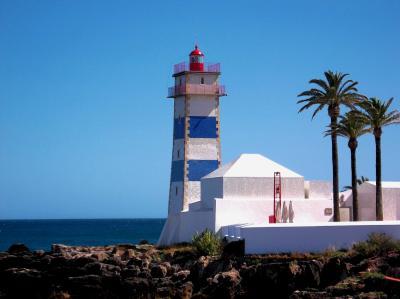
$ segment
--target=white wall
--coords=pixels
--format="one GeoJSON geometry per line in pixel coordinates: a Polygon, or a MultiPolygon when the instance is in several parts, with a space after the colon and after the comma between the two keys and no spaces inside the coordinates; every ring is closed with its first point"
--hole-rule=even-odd
{"type": "Polygon", "coordinates": [[[182,201],[183,199],[183,182],[171,182],[170,185],[170,193],[169,197],[170,205],[169,204],[170,209],[170,213],[177,213],[181,211],[183,203],[182,201]]]}
{"type": "Polygon", "coordinates": [[[201,200],[205,208],[214,208],[214,202],[215,198],[221,198],[223,195],[223,180],[220,176],[219,178],[201,179],[201,200]]]}
{"type": "MultiPolygon", "coordinates": [[[[363,221],[376,221],[376,189],[375,185],[369,183],[365,183],[358,187],[358,196],[360,219],[363,221]]],[[[382,192],[383,212],[384,220],[400,220],[400,188],[383,188],[382,192]]],[[[348,207],[352,207],[352,198],[351,193],[341,193],[345,195],[344,200],[345,198],[344,206],[348,207]]]]}
{"type": "Polygon", "coordinates": [[[207,228],[213,231],[214,225],[213,211],[209,210],[210,211],[202,211],[190,212],[188,211],[169,215],[159,239],[157,245],[161,246],[170,245],[175,243],[186,242],[190,242],[194,234],[199,233],[203,231],[207,228]]]}
{"type": "MultiPolygon", "coordinates": [[[[187,191],[188,204],[200,201],[201,197],[201,185],[200,181],[187,181],[186,183],[188,188],[187,191]]],[[[187,206],[184,208],[186,209],[189,207],[187,206]]]]}
{"type": "Polygon", "coordinates": [[[180,213],[180,223],[179,238],[179,242],[190,242],[194,234],[203,232],[207,228],[213,231],[214,225],[214,220],[213,213],[210,209],[209,211],[184,212],[180,213]]]}
{"type": "Polygon", "coordinates": [[[180,76],[175,77],[175,85],[177,86],[184,85],[186,81],[186,76],[184,75],[180,76]]]}
{"type": "Polygon", "coordinates": [[[179,96],[181,97],[176,97],[174,100],[174,118],[185,117],[185,97],[183,96],[179,96]]]}
{"type": "Polygon", "coordinates": [[[332,182],[328,181],[309,181],[309,198],[317,198],[332,199],[332,182]]]}
{"type": "MultiPolygon", "coordinates": [[[[250,224],[259,223],[268,223],[269,216],[273,214],[273,200],[255,200],[249,199],[243,200],[225,198],[221,199],[216,198],[214,202],[215,206],[215,231],[218,231],[221,227],[236,224],[242,224],[246,223],[250,224]]],[[[316,199],[293,199],[292,202],[294,213],[294,223],[327,222],[331,220],[332,215],[325,215],[325,209],[328,208],[332,209],[333,205],[332,200],[316,199]]],[[[289,200],[284,200],[288,208],[289,206],[289,200]]]]}
{"type": "Polygon", "coordinates": [[[215,138],[189,138],[187,146],[187,158],[190,160],[218,160],[218,150],[219,152],[218,140],[215,138]]]}
{"type": "Polygon", "coordinates": [[[206,95],[192,95],[190,96],[189,107],[189,115],[192,116],[200,116],[215,117],[217,113],[216,114],[217,101],[214,96],[206,95]]]}
{"type": "Polygon", "coordinates": [[[400,239],[400,222],[349,222],[333,223],[302,226],[295,226],[292,224],[277,224],[273,226],[252,226],[242,227],[240,233],[242,238],[245,239],[245,250],[246,254],[260,254],[270,252],[319,252],[333,247],[337,249],[346,248],[350,247],[353,243],[367,239],[369,234],[373,232],[381,233],[385,233],[392,236],[397,239],[400,239]]]}
{"type": "Polygon", "coordinates": [[[192,84],[201,84],[201,79],[203,76],[204,80],[204,84],[210,85],[212,84],[216,84],[218,80],[218,76],[220,75],[213,73],[192,73],[188,75],[187,79],[187,83],[192,84]]]}
{"type": "MultiPolygon", "coordinates": [[[[264,199],[273,198],[274,192],[274,178],[257,178],[251,177],[247,178],[233,177],[223,177],[223,188],[224,192],[223,197],[253,199],[264,199]]],[[[286,199],[295,198],[304,198],[304,180],[303,176],[298,178],[282,178],[282,198],[286,199]]]]}

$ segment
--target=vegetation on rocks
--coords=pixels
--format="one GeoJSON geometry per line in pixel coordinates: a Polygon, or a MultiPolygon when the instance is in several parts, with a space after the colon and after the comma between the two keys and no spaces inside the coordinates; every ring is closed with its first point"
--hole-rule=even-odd
{"type": "Polygon", "coordinates": [[[0,252],[0,298],[95,298],[104,299],[113,298],[270,298],[398,298],[400,291],[400,251],[399,242],[384,235],[371,235],[368,241],[356,244],[349,250],[336,251],[331,249],[323,253],[290,253],[255,255],[242,255],[243,242],[231,243],[220,256],[202,256],[192,244],[183,244],[159,249],[149,244],[136,245],[128,244],[95,247],[54,245],[50,252],[32,251],[22,244],[11,246],[8,252],[0,252]]]}
{"type": "Polygon", "coordinates": [[[212,256],[220,254],[222,249],[222,243],[221,239],[218,234],[214,233],[207,229],[201,233],[197,233],[193,236],[192,243],[195,248],[200,255],[208,255],[212,256]]]}

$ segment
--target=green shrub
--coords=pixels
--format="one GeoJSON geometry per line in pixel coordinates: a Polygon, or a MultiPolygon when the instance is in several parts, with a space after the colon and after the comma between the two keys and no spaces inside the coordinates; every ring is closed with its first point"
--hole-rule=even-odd
{"type": "Polygon", "coordinates": [[[221,253],[222,246],[222,242],[219,236],[211,231],[207,229],[201,233],[197,233],[193,236],[192,240],[192,244],[196,249],[197,252],[202,255],[217,255],[221,253]]]}
{"type": "Polygon", "coordinates": [[[371,233],[366,241],[359,242],[353,245],[352,249],[357,253],[361,255],[366,257],[385,254],[391,251],[400,251],[400,241],[396,240],[389,236],[383,233],[371,233]]]}

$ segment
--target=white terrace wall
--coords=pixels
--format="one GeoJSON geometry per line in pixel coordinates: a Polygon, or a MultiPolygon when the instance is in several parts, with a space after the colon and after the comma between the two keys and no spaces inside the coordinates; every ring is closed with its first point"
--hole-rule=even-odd
{"type": "MultiPolygon", "coordinates": [[[[227,198],[221,199],[216,198],[214,202],[215,218],[215,232],[219,231],[221,227],[237,224],[268,223],[268,217],[273,214],[273,200],[247,199],[231,199],[227,198]]],[[[293,199],[292,202],[294,213],[294,223],[329,222],[333,216],[325,214],[325,210],[329,208],[332,212],[333,203],[332,200],[316,199],[293,199]]],[[[285,200],[288,208],[289,206],[289,200],[285,200]]]]}
{"type": "Polygon", "coordinates": [[[384,222],[351,222],[331,223],[310,225],[276,224],[277,225],[253,226],[241,227],[240,232],[241,238],[245,239],[245,254],[254,254],[288,252],[320,252],[333,247],[337,249],[350,247],[353,243],[367,239],[369,234],[374,232],[379,233],[385,233],[397,239],[400,239],[400,226],[399,222],[382,221],[384,222]]]}

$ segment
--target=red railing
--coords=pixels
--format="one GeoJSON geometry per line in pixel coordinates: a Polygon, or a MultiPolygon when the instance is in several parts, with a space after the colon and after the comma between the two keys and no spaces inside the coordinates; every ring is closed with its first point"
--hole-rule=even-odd
{"type": "Polygon", "coordinates": [[[168,97],[171,98],[188,94],[199,95],[212,95],[225,96],[226,94],[225,86],[224,85],[220,85],[214,84],[215,85],[197,84],[184,84],[186,85],[181,85],[170,87],[168,90],[168,97]]]}
{"type": "MultiPolygon", "coordinates": [[[[181,63],[174,65],[174,74],[180,73],[185,71],[189,71],[189,64],[188,64],[185,62],[181,62],[181,63]]],[[[207,63],[209,64],[205,64],[205,71],[208,72],[220,72],[220,63],[207,63]]]]}

